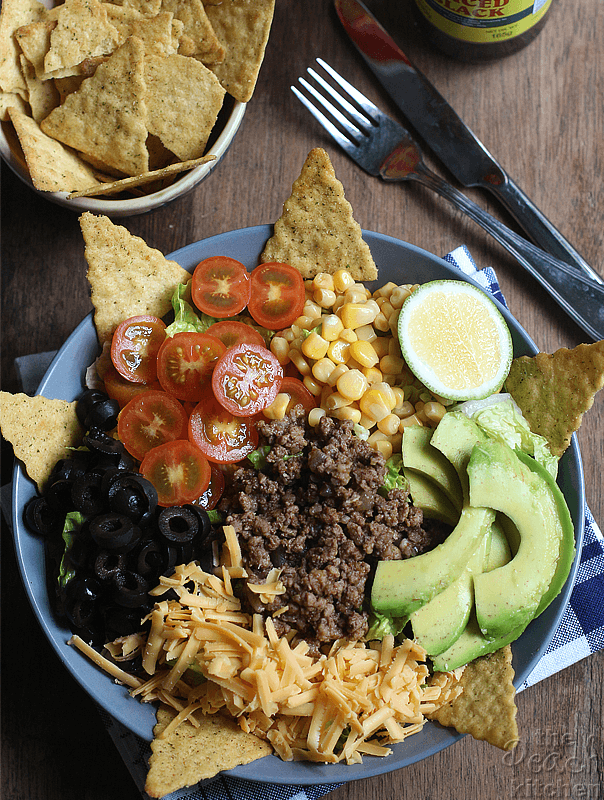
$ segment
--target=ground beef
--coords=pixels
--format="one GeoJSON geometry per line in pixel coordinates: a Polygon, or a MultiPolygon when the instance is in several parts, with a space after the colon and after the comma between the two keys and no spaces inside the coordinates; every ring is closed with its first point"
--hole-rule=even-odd
{"type": "Polygon", "coordinates": [[[270,614],[286,605],[288,610],[274,618],[278,632],[282,634],[292,629],[316,646],[342,637],[358,641],[366,632],[368,615],[365,602],[365,587],[377,561],[408,558],[433,547],[442,537],[424,528],[422,511],[411,505],[407,491],[393,489],[385,496],[381,493],[386,473],[385,458],[353,433],[352,423],[324,417],[315,429],[307,425],[300,408],[283,420],[258,423],[260,446],[270,446],[265,465],[259,470],[249,467],[237,468],[219,507],[239,536],[244,564],[251,582],[262,584],[273,567],[282,567],[281,578],[287,592],[268,606],[261,604],[256,595],[246,598],[255,611],[270,614]]]}

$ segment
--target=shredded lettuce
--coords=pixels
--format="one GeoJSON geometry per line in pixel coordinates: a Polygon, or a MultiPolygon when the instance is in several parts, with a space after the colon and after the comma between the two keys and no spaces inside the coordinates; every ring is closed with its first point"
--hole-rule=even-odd
{"type": "Polygon", "coordinates": [[[211,524],[219,524],[223,522],[222,514],[214,509],[205,509],[211,524]]]}
{"type": "Polygon", "coordinates": [[[538,462],[555,478],[557,474],[558,460],[550,451],[545,438],[532,432],[520,409],[511,396],[505,392],[489,398],[485,402],[464,403],[457,408],[472,418],[487,435],[496,440],[507,444],[514,449],[518,449],[532,457],[538,462]]]}
{"type": "Polygon", "coordinates": [[[66,514],[62,535],[65,545],[65,549],[59,565],[58,578],[59,587],[64,588],[75,576],[75,571],[72,567],[68,565],[68,556],[74,542],[75,536],[85,521],[85,517],[79,511],[73,511],[66,514]]]}
{"type": "Polygon", "coordinates": [[[255,469],[259,470],[263,468],[266,464],[266,457],[270,451],[271,448],[270,445],[263,445],[247,455],[247,458],[255,469]]]}
{"type": "Polygon", "coordinates": [[[399,489],[408,490],[408,483],[403,473],[403,460],[401,455],[397,454],[390,457],[386,462],[387,469],[384,483],[382,488],[385,495],[393,489],[399,489]]]}
{"type": "Polygon", "coordinates": [[[189,284],[179,284],[174,292],[171,300],[175,318],[173,322],[166,328],[166,335],[171,337],[178,333],[185,332],[204,332],[218,320],[203,313],[197,313],[190,303],[190,293],[189,284]]]}
{"type": "Polygon", "coordinates": [[[408,618],[393,618],[387,615],[381,614],[372,610],[369,616],[369,629],[365,637],[366,641],[382,640],[385,636],[390,634],[396,637],[400,635],[408,621],[408,618]]]}

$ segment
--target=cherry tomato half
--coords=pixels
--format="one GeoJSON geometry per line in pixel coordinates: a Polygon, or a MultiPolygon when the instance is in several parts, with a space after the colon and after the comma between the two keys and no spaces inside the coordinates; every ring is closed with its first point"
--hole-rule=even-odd
{"type": "Polygon", "coordinates": [[[158,494],[158,504],[165,507],[191,503],[203,493],[209,484],[211,475],[210,464],[202,452],[188,440],[176,440],[155,447],[146,454],[140,466],[140,473],[151,482],[158,494]]]}
{"type": "Polygon", "coordinates": [[[111,347],[111,359],[117,371],[126,379],[134,383],[147,383],[155,381],[157,377],[156,359],[158,351],[165,339],[166,324],[160,319],[149,315],[131,317],[118,325],[113,335],[111,347]]]}
{"type": "Polygon", "coordinates": [[[260,346],[265,346],[265,342],[263,337],[258,330],[243,322],[232,320],[224,320],[215,323],[208,328],[206,332],[220,339],[227,348],[241,344],[256,344],[260,346]]]}
{"type": "Polygon", "coordinates": [[[304,281],[299,271],[288,264],[282,263],[266,263],[258,266],[251,272],[251,295],[248,305],[248,310],[253,319],[260,325],[272,330],[280,330],[290,326],[301,314],[304,306],[305,298],[304,281]]]}
{"type": "Polygon", "coordinates": [[[243,344],[228,349],[215,365],[212,380],[212,389],[217,400],[226,410],[236,416],[253,416],[272,403],[279,391],[283,375],[282,367],[272,352],[263,346],[243,344]]]}
{"type": "Polygon", "coordinates": [[[198,405],[190,416],[189,425],[189,438],[204,454],[211,461],[219,463],[236,463],[255,450],[258,444],[258,435],[255,425],[255,421],[249,418],[239,418],[233,415],[220,405],[213,395],[208,394],[198,405]]]}
{"type": "Polygon", "coordinates": [[[103,378],[105,386],[105,390],[109,397],[116,400],[119,404],[121,408],[125,407],[130,400],[139,395],[151,391],[162,391],[162,387],[157,380],[150,383],[133,383],[127,380],[120,375],[111,363],[110,366],[104,371],[103,378]]]}
{"type": "Polygon", "coordinates": [[[225,477],[223,472],[215,463],[211,463],[211,475],[210,484],[204,492],[193,504],[208,510],[214,509],[218,503],[223,493],[225,485],[225,477]]]}
{"type": "Polygon", "coordinates": [[[187,438],[188,416],[179,400],[164,391],[148,391],[133,398],[122,410],[118,419],[117,432],[127,451],[137,459],[142,460],[148,451],[166,442],[187,438]]]}
{"type": "Polygon", "coordinates": [[[190,332],[182,332],[166,338],[157,355],[157,371],[160,384],[165,391],[182,400],[199,401],[210,389],[212,374],[215,364],[226,350],[225,345],[217,338],[206,333],[190,332]]]}
{"type": "Polygon", "coordinates": [[[301,404],[304,408],[306,415],[314,408],[318,406],[316,399],[306,387],[299,379],[291,377],[284,377],[279,391],[280,394],[287,393],[291,398],[286,410],[287,414],[297,405],[301,404]]]}
{"type": "Polygon", "coordinates": [[[218,317],[231,317],[241,312],[246,306],[250,298],[250,278],[245,266],[240,262],[229,257],[215,256],[206,259],[199,263],[194,271],[191,283],[191,296],[196,307],[201,311],[211,316],[218,317]]]}

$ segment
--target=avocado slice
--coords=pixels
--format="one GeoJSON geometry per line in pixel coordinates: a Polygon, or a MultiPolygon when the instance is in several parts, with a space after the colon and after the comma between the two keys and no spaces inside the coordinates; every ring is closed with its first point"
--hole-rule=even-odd
{"type": "Polygon", "coordinates": [[[443,454],[454,467],[458,475],[462,488],[464,500],[468,499],[469,493],[467,467],[473,447],[477,443],[487,441],[488,437],[475,422],[460,411],[452,411],[445,414],[432,435],[431,445],[443,454]]]}
{"type": "Polygon", "coordinates": [[[425,649],[430,656],[435,656],[452,646],[466,628],[473,603],[473,575],[483,571],[491,548],[491,531],[489,531],[470,558],[465,568],[457,579],[431,600],[412,614],[410,619],[415,640],[425,649]]]}
{"type": "Polygon", "coordinates": [[[459,512],[450,502],[437,484],[421,473],[403,466],[403,472],[408,483],[410,495],[414,505],[421,508],[425,517],[440,520],[454,527],[459,519],[459,512]]]}
{"type": "Polygon", "coordinates": [[[435,482],[454,508],[460,510],[463,504],[463,494],[461,484],[457,472],[451,463],[441,452],[431,445],[433,429],[420,426],[411,426],[404,429],[402,445],[402,455],[404,467],[420,473],[430,480],[435,482]]]}
{"type": "Polygon", "coordinates": [[[372,609],[395,618],[408,616],[441,592],[461,575],[472,555],[487,534],[495,517],[495,512],[490,509],[465,506],[462,511],[458,523],[445,541],[432,550],[406,560],[380,561],[377,566],[371,596],[372,609]]]}
{"type": "Polygon", "coordinates": [[[504,526],[506,518],[498,512],[491,529],[490,549],[485,560],[485,565],[484,572],[488,572],[501,566],[503,566],[510,561],[512,557],[512,553],[504,526]]]}
{"type": "Polygon", "coordinates": [[[504,636],[498,639],[487,639],[481,631],[475,615],[473,612],[465,629],[451,647],[432,658],[432,666],[435,671],[450,671],[466,664],[480,656],[492,653],[516,640],[524,632],[524,626],[511,630],[504,636]]]}
{"type": "Polygon", "coordinates": [[[549,483],[525,464],[507,444],[491,440],[475,445],[467,467],[471,505],[477,507],[488,506],[508,515],[520,531],[520,545],[517,553],[509,563],[490,573],[476,576],[474,581],[476,616],[480,628],[487,638],[498,639],[507,636],[510,631],[525,627],[534,616],[555,574],[564,535],[563,521],[559,512],[549,483]]]}

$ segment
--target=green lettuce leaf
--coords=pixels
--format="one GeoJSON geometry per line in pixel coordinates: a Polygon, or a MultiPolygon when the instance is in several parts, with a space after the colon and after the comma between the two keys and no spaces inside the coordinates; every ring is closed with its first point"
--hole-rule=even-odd
{"type": "Polygon", "coordinates": [[[73,545],[75,537],[86,519],[80,512],[74,511],[66,514],[62,535],[65,545],[65,549],[59,565],[58,578],[58,582],[61,588],[65,588],[68,583],[75,577],[75,569],[69,565],[68,555],[73,545]]]}
{"type": "Polygon", "coordinates": [[[266,457],[271,449],[270,445],[263,445],[247,455],[247,458],[255,469],[260,470],[266,465],[266,457]]]}
{"type": "Polygon", "coordinates": [[[385,496],[391,489],[399,489],[408,490],[408,483],[403,473],[403,460],[401,455],[397,454],[390,457],[386,462],[386,474],[384,484],[382,489],[385,496]]]}
{"type": "Polygon", "coordinates": [[[218,320],[204,313],[196,312],[190,303],[190,293],[189,284],[179,284],[174,292],[171,300],[174,313],[174,321],[166,328],[166,335],[173,337],[176,333],[187,332],[204,332],[218,320]]]}
{"type": "Polygon", "coordinates": [[[408,621],[408,618],[393,618],[372,610],[369,615],[369,629],[365,637],[366,641],[382,640],[385,636],[390,634],[396,637],[400,635],[408,621]]]}

